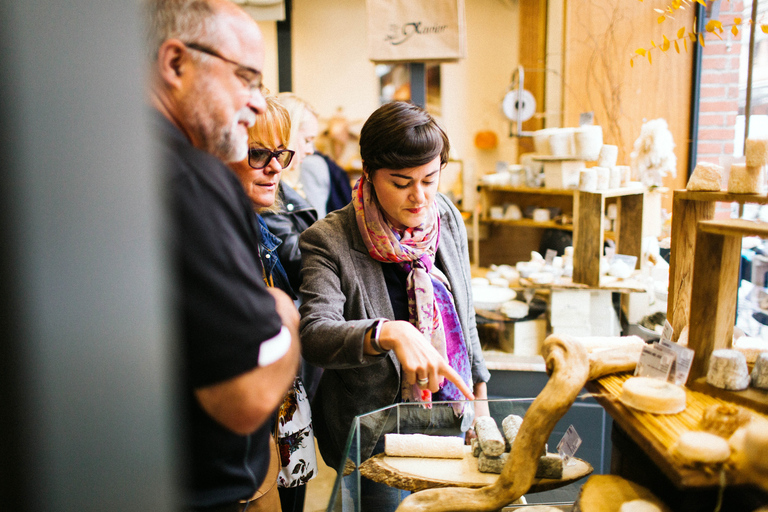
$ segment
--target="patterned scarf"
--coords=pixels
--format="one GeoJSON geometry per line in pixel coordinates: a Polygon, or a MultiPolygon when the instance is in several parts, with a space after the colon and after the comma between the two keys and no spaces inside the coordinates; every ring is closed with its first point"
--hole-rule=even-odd
{"type": "MultiPolygon", "coordinates": [[[[447,278],[434,264],[440,236],[440,221],[435,202],[430,207],[426,220],[422,225],[407,229],[401,236],[384,217],[369,181],[360,178],[353,189],[353,201],[359,230],[371,257],[380,262],[397,263],[408,273],[406,282],[407,286],[409,319],[467,384],[471,389],[472,381],[465,341],[447,278]]],[[[421,390],[417,384],[410,385],[402,378],[402,399],[406,402],[429,402],[433,400],[464,400],[464,396],[453,383],[446,379],[441,388],[433,398],[428,390],[421,390]]],[[[460,407],[455,409],[458,414],[462,411],[460,407]]]]}

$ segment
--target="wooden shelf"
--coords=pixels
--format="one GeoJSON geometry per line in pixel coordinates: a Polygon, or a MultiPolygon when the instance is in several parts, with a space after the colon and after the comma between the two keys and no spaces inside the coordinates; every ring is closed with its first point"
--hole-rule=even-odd
{"type": "Polygon", "coordinates": [[[481,219],[482,223],[491,225],[495,224],[502,225],[517,226],[533,228],[550,229],[560,229],[569,231],[573,231],[574,227],[572,224],[562,224],[556,221],[541,222],[523,218],[525,219],[514,220],[504,219],[481,219]]]}
{"type": "Polygon", "coordinates": [[[717,397],[730,402],[740,404],[760,412],[764,414],[768,414],[768,391],[752,388],[748,388],[741,391],[733,391],[721,389],[711,385],[706,382],[706,377],[701,377],[691,382],[689,381],[688,388],[708,395],[717,397]]]}
{"type": "Polygon", "coordinates": [[[561,189],[524,187],[515,187],[507,185],[502,185],[480,184],[478,188],[492,191],[515,192],[527,194],[557,195],[562,196],[573,196],[576,191],[572,189],[561,189]]]}
{"type": "MultiPolygon", "coordinates": [[[[690,389],[686,389],[687,408],[680,413],[672,415],[656,415],[643,412],[624,406],[618,399],[624,381],[631,377],[631,373],[609,375],[587,383],[586,388],[613,419],[648,456],[654,463],[678,489],[718,487],[720,483],[720,475],[716,472],[701,470],[683,466],[672,456],[670,450],[671,446],[682,433],[691,430],[697,430],[704,409],[709,406],[730,403],[729,401],[716,396],[690,389]]],[[[745,484],[744,477],[734,472],[726,472],[725,476],[729,485],[745,484]]]]}

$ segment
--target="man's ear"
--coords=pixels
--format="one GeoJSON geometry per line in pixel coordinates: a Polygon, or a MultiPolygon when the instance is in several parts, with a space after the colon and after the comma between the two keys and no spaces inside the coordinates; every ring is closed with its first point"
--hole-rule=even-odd
{"type": "Polygon", "coordinates": [[[177,39],[170,39],[163,42],[158,51],[157,62],[159,77],[170,87],[179,89],[182,85],[182,76],[190,62],[188,53],[182,42],[177,39]]]}

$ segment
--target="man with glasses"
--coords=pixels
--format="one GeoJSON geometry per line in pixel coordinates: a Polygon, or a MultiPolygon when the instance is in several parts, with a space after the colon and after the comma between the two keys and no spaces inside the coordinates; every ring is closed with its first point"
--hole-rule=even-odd
{"type": "Polygon", "coordinates": [[[270,460],[270,417],[293,381],[298,362],[298,314],[289,296],[277,289],[266,289],[258,254],[259,229],[243,187],[224,162],[244,160],[248,152],[248,129],[265,108],[261,79],[265,48],[257,25],[243,10],[227,0],[147,0],[149,48],[151,59],[150,103],[156,111],[155,119],[161,154],[165,160],[165,179],[170,208],[170,246],[176,287],[174,295],[181,346],[186,445],[186,509],[221,512],[263,509],[265,500],[249,501],[277,482],[265,480],[270,460]]]}

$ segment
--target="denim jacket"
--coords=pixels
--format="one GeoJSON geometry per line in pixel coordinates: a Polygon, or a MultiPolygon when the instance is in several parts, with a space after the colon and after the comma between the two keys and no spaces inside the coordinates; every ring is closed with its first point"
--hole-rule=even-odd
{"type": "Polygon", "coordinates": [[[261,233],[261,239],[259,245],[259,254],[264,270],[268,286],[274,286],[288,293],[295,301],[297,297],[289,282],[286,271],[280,261],[277,249],[282,242],[277,236],[270,232],[264,220],[261,215],[257,215],[258,220],[261,233]]]}

